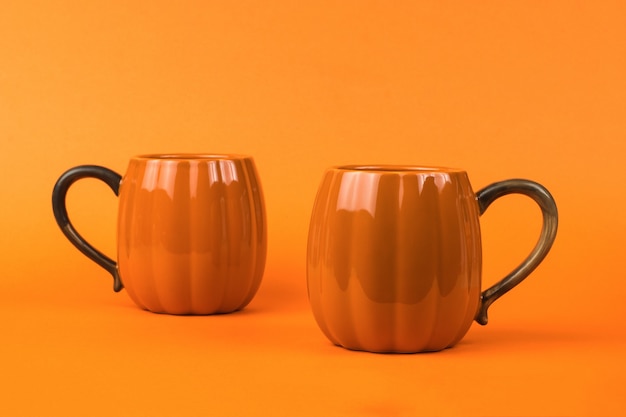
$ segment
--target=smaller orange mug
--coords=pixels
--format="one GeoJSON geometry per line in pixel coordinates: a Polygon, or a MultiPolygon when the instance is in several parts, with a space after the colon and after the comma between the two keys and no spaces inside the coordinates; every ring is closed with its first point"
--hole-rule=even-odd
{"type": "Polygon", "coordinates": [[[521,179],[513,179],[492,184],[474,194],[466,172],[456,169],[382,165],[378,166],[345,166],[328,169],[317,193],[310,224],[307,254],[307,278],[309,299],[316,321],[323,332],[334,344],[350,349],[377,352],[406,352],[437,351],[454,345],[463,338],[474,320],[483,325],[487,323],[487,309],[492,303],[527,277],[546,256],[556,237],[558,218],[556,203],[548,191],[538,183],[521,179]],[[479,217],[495,199],[511,193],[528,195],[540,206],[543,217],[543,225],[539,241],[526,260],[501,281],[481,293],[481,271],[482,261],[479,217]]]}
{"type": "Polygon", "coordinates": [[[227,313],[242,309],[251,301],[260,285],[265,264],[267,244],[266,216],[262,191],[255,165],[251,157],[236,155],[211,155],[179,154],[138,156],[131,159],[124,177],[105,167],[89,165],[74,167],[63,174],[55,184],[52,199],[54,216],[63,233],[81,252],[101,266],[113,276],[115,292],[125,288],[131,298],[139,307],[157,313],[182,314],[204,314],[227,313]],[[103,180],[119,197],[117,263],[90,245],[75,229],[69,219],[66,207],[66,195],[70,186],[76,181],[88,177],[103,180]]]}

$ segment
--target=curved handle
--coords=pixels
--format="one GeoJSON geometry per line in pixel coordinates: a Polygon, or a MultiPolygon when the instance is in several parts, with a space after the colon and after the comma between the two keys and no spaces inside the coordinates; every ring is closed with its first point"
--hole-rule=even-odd
{"type": "Polygon", "coordinates": [[[479,309],[475,320],[483,326],[488,322],[487,310],[492,303],[521,282],[541,263],[549,251],[555,239],[558,225],[558,214],[555,201],[547,189],[538,183],[522,179],[512,179],[492,184],[480,190],[477,194],[477,199],[481,216],[492,202],[505,195],[516,193],[529,196],[540,206],[543,218],[542,230],[538,241],[532,252],[522,263],[503,279],[486,290],[482,292],[479,309]]]}
{"type": "Polygon", "coordinates": [[[95,178],[105,182],[118,196],[121,179],[121,176],[115,172],[105,167],[89,165],[85,165],[72,168],[65,172],[57,181],[53,189],[52,200],[53,212],[57,223],[64,234],[72,244],[84,254],[106,270],[113,276],[114,282],[114,291],[119,292],[123,287],[118,271],[116,262],[105,255],[91,245],[78,233],[70,222],[66,207],[66,196],[69,189],[72,184],[82,178],[95,178]]]}

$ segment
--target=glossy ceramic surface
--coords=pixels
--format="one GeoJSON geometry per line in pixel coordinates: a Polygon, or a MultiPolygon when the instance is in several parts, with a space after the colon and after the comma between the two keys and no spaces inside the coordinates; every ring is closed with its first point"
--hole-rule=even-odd
{"type": "MultiPolygon", "coordinates": [[[[481,239],[479,221],[481,208],[465,172],[453,169],[385,166],[350,166],[329,169],[323,178],[314,206],[309,230],[307,273],[309,299],[315,318],[321,329],[333,343],[351,349],[379,352],[404,352],[437,351],[454,345],[465,335],[480,309],[481,301],[481,239]]],[[[522,275],[518,274],[502,281],[510,284],[506,290],[496,289],[498,297],[525,278],[541,259],[522,275]]],[[[546,252],[552,242],[545,241],[540,250],[546,252]]],[[[521,192],[514,187],[491,198],[511,192],[521,192]]],[[[492,300],[485,304],[484,319],[486,324],[486,309],[492,300]]],[[[536,184],[520,180],[525,186],[536,184]]]]}
{"type": "Polygon", "coordinates": [[[227,313],[241,309],[251,301],[261,283],[265,262],[267,243],[264,201],[254,162],[251,157],[226,155],[151,155],[132,159],[119,187],[118,244],[118,258],[117,267],[121,280],[129,295],[137,305],[150,311],[174,314],[202,314],[227,313]]]}

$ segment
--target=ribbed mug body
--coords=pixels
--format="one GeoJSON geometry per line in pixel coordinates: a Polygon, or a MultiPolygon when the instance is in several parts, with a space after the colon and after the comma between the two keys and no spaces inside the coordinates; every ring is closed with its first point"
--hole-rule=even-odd
{"type": "Polygon", "coordinates": [[[226,155],[173,155],[132,158],[121,184],[118,223],[118,266],[122,281],[129,295],[136,304],[150,311],[174,314],[203,314],[226,313],[241,309],[249,303],[259,287],[264,269],[267,244],[265,211],[262,191],[254,163],[251,157],[226,155]]]}
{"type": "Polygon", "coordinates": [[[352,166],[328,169],[317,193],[310,224],[307,259],[307,275],[309,299],[316,321],[323,332],[333,343],[351,349],[378,352],[412,352],[441,350],[458,342],[468,330],[476,314],[480,297],[481,271],[481,245],[478,205],[466,173],[458,170],[410,167],[367,167],[352,166]]]}

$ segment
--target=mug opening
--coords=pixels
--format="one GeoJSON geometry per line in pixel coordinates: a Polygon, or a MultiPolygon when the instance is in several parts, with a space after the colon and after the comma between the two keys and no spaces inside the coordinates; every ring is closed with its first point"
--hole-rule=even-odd
{"type": "Polygon", "coordinates": [[[405,172],[428,173],[459,173],[464,171],[459,169],[446,167],[426,166],[402,165],[345,165],[336,167],[336,169],[346,171],[380,172],[405,172]]]}
{"type": "Polygon", "coordinates": [[[250,158],[246,155],[232,154],[217,154],[203,153],[199,154],[189,153],[170,153],[168,154],[152,154],[140,155],[135,157],[136,159],[140,159],[172,161],[199,160],[224,160],[243,159],[250,158]]]}

